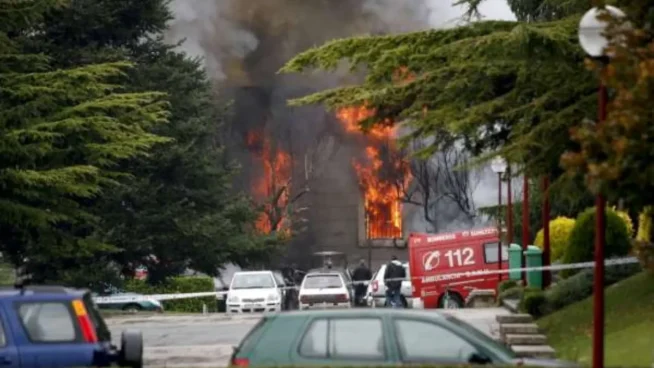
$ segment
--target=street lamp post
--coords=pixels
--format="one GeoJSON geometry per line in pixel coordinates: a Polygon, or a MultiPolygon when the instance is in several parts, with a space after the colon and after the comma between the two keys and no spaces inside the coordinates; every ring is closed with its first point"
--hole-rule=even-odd
{"type": "Polygon", "coordinates": [[[512,191],[512,183],[511,168],[509,164],[507,167],[507,217],[506,221],[507,225],[507,244],[513,244],[513,214],[512,191]]]}
{"type": "MultiPolygon", "coordinates": [[[[601,192],[596,195],[595,253],[594,262],[595,266],[594,279],[593,344],[593,355],[592,368],[604,368],[604,259],[605,237],[605,210],[606,202],[601,192]]],[[[595,7],[586,12],[579,23],[579,43],[588,56],[603,63],[608,62],[609,56],[606,51],[609,41],[605,34],[608,25],[606,21],[598,19],[598,16],[604,12],[608,12],[613,18],[622,18],[626,15],[619,9],[612,6],[606,6],[605,9],[595,7]]],[[[601,79],[598,96],[598,125],[603,123],[606,119],[607,111],[607,91],[605,85],[601,79]]]]}
{"type": "MultiPolygon", "coordinates": [[[[501,224],[502,196],[502,175],[506,172],[507,168],[507,163],[502,157],[498,156],[491,161],[491,167],[492,171],[498,174],[498,214],[497,218],[498,226],[499,237],[498,248],[498,271],[501,271],[502,267],[502,228],[501,224]]],[[[502,279],[502,274],[498,272],[498,280],[501,281],[502,279]]]]}

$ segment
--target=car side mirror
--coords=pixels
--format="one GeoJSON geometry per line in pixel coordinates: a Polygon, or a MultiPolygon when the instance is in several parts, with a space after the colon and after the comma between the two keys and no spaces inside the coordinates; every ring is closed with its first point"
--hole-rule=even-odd
{"type": "Polygon", "coordinates": [[[468,360],[469,363],[474,364],[488,364],[492,362],[490,358],[483,354],[478,352],[476,352],[471,354],[468,360]]]}

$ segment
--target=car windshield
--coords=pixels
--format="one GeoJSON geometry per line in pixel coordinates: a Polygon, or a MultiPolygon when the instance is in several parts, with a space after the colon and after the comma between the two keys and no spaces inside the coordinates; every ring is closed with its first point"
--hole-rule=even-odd
{"type": "Polygon", "coordinates": [[[253,289],[274,288],[275,284],[272,275],[267,273],[258,273],[254,274],[236,274],[233,278],[231,286],[231,289],[253,289]]]}
{"type": "Polygon", "coordinates": [[[493,346],[495,351],[499,351],[506,355],[510,359],[515,359],[516,357],[515,353],[510,349],[504,345],[499,343],[494,340],[489,336],[476,328],[465,322],[455,317],[451,316],[444,317],[450,322],[455,325],[459,328],[464,330],[469,334],[474,336],[485,343],[485,344],[493,346]]]}
{"type": "Polygon", "coordinates": [[[336,274],[321,274],[319,275],[307,275],[304,284],[304,288],[309,289],[337,288],[344,287],[340,276],[336,274]]]}

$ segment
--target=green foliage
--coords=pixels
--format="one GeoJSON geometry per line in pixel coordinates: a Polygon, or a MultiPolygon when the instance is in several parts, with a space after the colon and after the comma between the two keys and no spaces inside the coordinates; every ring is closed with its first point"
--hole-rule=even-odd
{"type": "MultiPolygon", "coordinates": [[[[583,183],[580,177],[573,177],[563,176],[551,184],[550,189],[550,215],[552,219],[559,216],[570,217],[576,217],[578,213],[591,206],[594,202],[594,197],[584,188],[583,183]]],[[[541,181],[531,179],[529,183],[529,239],[534,239],[537,235],[537,231],[543,227],[542,218],[543,191],[541,181]]],[[[514,243],[522,244],[522,195],[513,202],[514,243]]],[[[491,219],[495,219],[497,215],[497,211],[494,207],[480,208],[479,211],[490,216],[491,219]]],[[[506,214],[504,210],[501,212],[503,221],[506,221],[506,214]]],[[[515,189],[521,191],[522,185],[515,189]]]]}
{"type": "MultiPolygon", "coordinates": [[[[578,216],[574,227],[570,235],[569,242],[564,254],[563,263],[574,263],[592,261],[594,256],[595,212],[595,208],[589,208],[578,216]]],[[[605,257],[608,258],[626,256],[629,252],[631,248],[631,242],[627,227],[623,219],[613,210],[607,208],[605,217],[606,231],[606,236],[605,257]]],[[[565,270],[561,273],[565,277],[575,274],[579,270],[565,270]]]]}
{"type": "MultiPolygon", "coordinates": [[[[214,283],[212,278],[208,277],[172,277],[162,284],[154,286],[150,285],[143,281],[134,279],[125,283],[125,290],[146,295],[151,294],[195,293],[196,292],[214,292],[214,283]]],[[[198,313],[203,311],[202,304],[206,304],[209,311],[215,311],[216,305],[216,296],[199,298],[192,298],[163,301],[164,311],[177,312],[198,313]]]]}
{"type": "Polygon", "coordinates": [[[498,286],[498,291],[501,295],[502,292],[512,288],[514,288],[519,285],[518,284],[516,281],[512,280],[503,280],[498,286]]]}
{"type": "Polygon", "coordinates": [[[522,164],[533,175],[545,173],[557,175],[560,155],[571,145],[568,130],[585,117],[594,115],[596,104],[596,84],[592,74],[583,68],[583,52],[577,42],[578,16],[570,16],[556,21],[531,23],[499,21],[476,22],[463,27],[378,37],[359,37],[333,41],[297,55],[282,68],[280,72],[300,72],[314,68],[333,70],[344,60],[350,63],[353,70],[364,66],[368,76],[362,84],[324,91],[292,101],[296,105],[322,103],[333,109],[362,103],[376,110],[376,116],[361,122],[363,130],[380,121],[403,121],[412,132],[406,139],[435,138],[432,146],[421,152],[420,156],[429,156],[454,139],[463,141],[468,149],[482,161],[501,153],[511,161],[522,164]],[[400,69],[406,71],[405,78],[394,78],[400,69]]]}
{"type": "MultiPolygon", "coordinates": [[[[570,235],[575,224],[575,220],[567,217],[560,216],[549,222],[550,241],[551,260],[556,261],[562,258],[569,240],[570,235]]],[[[544,230],[542,229],[538,231],[533,244],[537,246],[541,249],[543,249],[544,238],[544,230]]]]}
{"type": "Polygon", "coordinates": [[[546,298],[545,292],[539,289],[534,289],[526,288],[523,296],[518,307],[520,311],[527,313],[531,315],[535,318],[538,318],[548,313],[548,302],[546,298]]]}
{"type": "Polygon", "coordinates": [[[50,59],[43,55],[25,54],[22,49],[32,40],[27,35],[34,35],[36,30],[30,22],[41,21],[57,2],[40,0],[35,7],[25,7],[19,2],[6,3],[0,18],[3,27],[0,31],[0,129],[0,179],[3,189],[0,193],[0,216],[1,250],[14,265],[21,265],[27,259],[24,269],[38,281],[61,277],[61,270],[116,251],[115,247],[96,235],[99,218],[86,207],[106,190],[118,184],[120,179],[128,175],[120,166],[125,160],[146,155],[153,146],[170,141],[149,131],[167,121],[167,105],[163,93],[143,91],[139,93],[127,91],[122,84],[132,65],[125,62],[82,65],[69,69],[52,69],[50,59]]]}
{"type": "Polygon", "coordinates": [[[249,199],[230,186],[237,166],[227,158],[217,136],[227,112],[215,105],[211,87],[200,62],[164,43],[163,34],[171,17],[168,0],[117,1],[105,0],[64,1],[66,6],[54,7],[56,1],[36,1],[39,6],[0,13],[0,125],[2,132],[0,139],[0,179],[7,190],[0,192],[0,228],[3,250],[16,265],[29,258],[28,271],[41,281],[63,282],[78,286],[95,286],[101,279],[112,280],[120,273],[129,276],[140,265],[148,266],[151,283],[158,283],[189,268],[213,275],[222,263],[231,262],[243,265],[267,260],[278,250],[279,241],[275,236],[259,237],[252,230],[256,215],[249,199]]]}
{"type": "MultiPolygon", "coordinates": [[[[560,281],[546,291],[546,296],[551,313],[552,312],[584,299],[591,295],[593,291],[593,269],[586,269],[579,272],[574,275],[560,281]]],[[[637,264],[626,265],[610,266],[605,269],[605,286],[609,286],[636,274],[642,270],[641,266],[637,264]]]]}
{"type": "Polygon", "coordinates": [[[654,97],[654,33],[651,26],[654,21],[654,2],[642,0],[638,1],[620,1],[625,6],[621,7],[627,15],[626,19],[613,19],[607,14],[601,15],[610,25],[606,32],[611,53],[611,62],[607,64],[588,62],[588,69],[597,73],[610,93],[607,109],[608,115],[601,124],[592,120],[585,121],[570,133],[576,146],[562,158],[562,164],[569,172],[584,175],[588,186],[595,193],[601,193],[610,201],[623,201],[626,205],[637,209],[654,204],[654,192],[651,179],[654,175],[654,152],[651,137],[654,132],[654,126],[648,123],[654,113],[654,107],[650,102],[654,97]],[[628,27],[622,26],[624,21],[628,22],[628,27]]]}
{"type": "Polygon", "coordinates": [[[514,286],[516,287],[509,288],[505,290],[500,292],[498,298],[498,302],[502,303],[501,302],[508,299],[511,300],[520,300],[523,298],[524,292],[525,289],[521,286],[514,286]]]}

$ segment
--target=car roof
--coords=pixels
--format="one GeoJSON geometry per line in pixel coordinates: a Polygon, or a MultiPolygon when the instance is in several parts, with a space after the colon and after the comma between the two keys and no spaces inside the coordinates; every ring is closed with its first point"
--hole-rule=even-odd
{"type": "Polygon", "coordinates": [[[385,308],[354,308],[350,309],[325,309],[287,311],[283,313],[278,313],[270,315],[275,318],[292,318],[300,316],[304,317],[310,315],[314,317],[353,317],[357,316],[374,317],[379,317],[387,315],[391,315],[407,317],[418,317],[439,320],[446,319],[446,315],[434,310],[402,309],[385,308]]]}
{"type": "Polygon", "coordinates": [[[239,275],[248,275],[267,274],[272,274],[273,272],[269,270],[262,270],[258,271],[238,271],[234,273],[234,276],[239,275]]]}
{"type": "Polygon", "coordinates": [[[90,291],[83,289],[77,289],[60,286],[52,286],[34,285],[32,286],[23,286],[22,288],[14,286],[0,286],[0,299],[37,298],[46,298],[67,300],[81,298],[90,291]]]}

